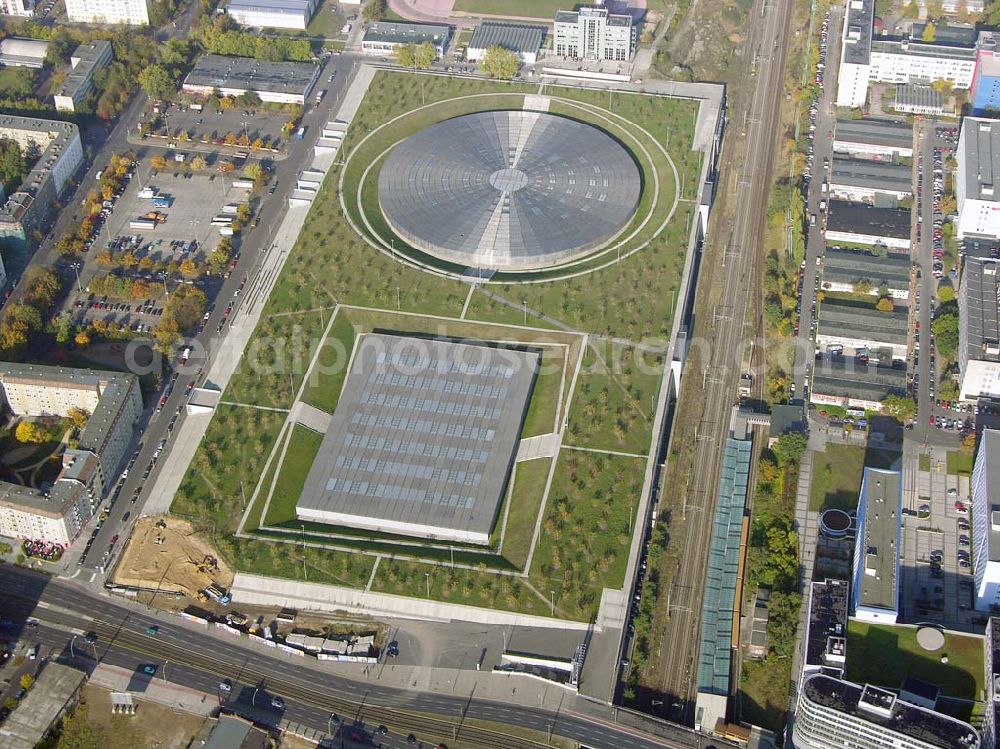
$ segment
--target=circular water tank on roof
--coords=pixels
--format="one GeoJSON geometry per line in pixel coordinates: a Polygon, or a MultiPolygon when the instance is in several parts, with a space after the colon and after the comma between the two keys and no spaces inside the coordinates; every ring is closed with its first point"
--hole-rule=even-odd
{"type": "Polygon", "coordinates": [[[854,528],[854,523],[852,518],[845,511],[838,509],[831,509],[822,513],[820,517],[820,528],[823,535],[832,538],[842,538],[853,532],[854,528]]]}

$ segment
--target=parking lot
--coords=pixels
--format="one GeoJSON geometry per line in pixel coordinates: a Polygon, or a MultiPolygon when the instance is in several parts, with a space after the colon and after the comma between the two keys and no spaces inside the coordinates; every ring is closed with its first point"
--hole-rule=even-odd
{"type": "Polygon", "coordinates": [[[211,224],[224,205],[246,203],[250,192],[233,186],[233,178],[219,174],[191,174],[188,170],[166,171],[153,175],[145,168],[146,176],[131,179],[122,194],[106,210],[108,215],[95,243],[78,268],[80,283],[77,293],[68,297],[67,308],[72,310],[76,325],[99,320],[129,327],[141,333],[156,324],[162,314],[166,295],[179,283],[195,283],[202,286],[211,299],[221,276],[184,277],[179,271],[187,259],[201,266],[220,240],[219,229],[211,224]],[[102,287],[94,280],[109,273],[135,284],[132,293],[117,294],[102,287]],[[151,229],[134,229],[129,222],[156,211],[166,218],[151,229]],[[149,198],[139,198],[142,188],[151,189],[169,203],[164,207],[154,207],[149,198]],[[127,253],[131,256],[128,266],[121,260],[127,253]],[[108,265],[108,251],[114,264],[108,265]]]}
{"type": "MultiPolygon", "coordinates": [[[[248,144],[260,139],[269,147],[282,143],[281,127],[291,118],[291,113],[265,107],[250,109],[237,108],[223,109],[205,106],[199,112],[181,104],[164,106],[159,113],[149,112],[145,117],[150,124],[159,122],[159,128],[153,132],[176,139],[181,133],[186,133],[189,140],[200,143],[207,142],[215,147],[222,146],[221,155],[231,151],[246,150],[246,145],[231,147],[224,146],[225,136],[230,133],[237,137],[246,136],[248,144]]],[[[317,90],[324,88],[324,80],[316,84],[317,90]]],[[[184,148],[182,142],[177,148],[184,148]]]]}

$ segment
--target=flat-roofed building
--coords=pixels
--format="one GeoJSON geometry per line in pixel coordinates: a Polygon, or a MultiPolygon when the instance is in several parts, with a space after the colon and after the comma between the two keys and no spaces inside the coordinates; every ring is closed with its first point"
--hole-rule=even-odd
{"type": "Polygon", "coordinates": [[[537,351],[526,349],[505,349],[471,343],[368,333],[359,344],[334,413],[295,508],[298,519],[437,540],[488,544],[513,462],[539,359],[537,351]]]}
{"type": "Polygon", "coordinates": [[[83,150],[78,127],[73,123],[10,115],[0,115],[0,137],[16,141],[22,150],[37,150],[39,157],[17,191],[10,195],[0,209],[0,243],[14,250],[20,250],[26,247],[31,234],[56,205],[65,188],[83,161],[83,150]]]}
{"type": "Polygon", "coordinates": [[[901,396],[906,395],[906,369],[903,361],[880,363],[870,362],[860,363],[855,357],[825,356],[814,362],[809,393],[810,401],[818,405],[831,405],[877,411],[881,411],[883,402],[888,395],[901,396]]]}
{"type": "Polygon", "coordinates": [[[832,161],[829,183],[831,197],[844,200],[870,203],[875,201],[877,197],[887,197],[897,200],[912,197],[912,171],[910,167],[899,164],[883,163],[867,160],[835,156],[832,161]]]}
{"type": "Polygon", "coordinates": [[[929,85],[913,83],[897,84],[892,106],[896,112],[926,116],[943,115],[952,111],[951,107],[946,108],[944,95],[929,85]]]}
{"type": "Polygon", "coordinates": [[[14,37],[9,37],[0,41],[0,65],[7,67],[25,67],[35,69],[39,69],[44,66],[48,45],[48,41],[14,37]]]}
{"type": "Polygon", "coordinates": [[[312,62],[269,62],[248,58],[206,54],[201,57],[185,78],[181,88],[185,91],[207,96],[216,91],[225,96],[237,96],[253,90],[265,102],[304,104],[319,77],[321,68],[312,62]]]}
{"type": "Polygon", "coordinates": [[[873,25],[875,13],[875,0],[847,0],[845,20],[843,26],[841,42],[841,63],[837,81],[836,105],[840,107],[860,108],[866,104],[871,60],[873,25]]]}
{"type": "Polygon", "coordinates": [[[984,749],[996,749],[1000,744],[1000,738],[997,734],[1000,723],[1000,618],[991,615],[987,624],[984,641],[985,649],[986,708],[983,712],[983,721],[981,732],[984,749]]]}
{"type": "Polygon", "coordinates": [[[956,157],[958,166],[955,181],[955,191],[959,218],[956,234],[958,238],[973,237],[1000,238],[1000,165],[1000,122],[993,120],[975,117],[966,117],[962,122],[956,157]]]}
{"type": "Polygon", "coordinates": [[[906,38],[877,38],[872,41],[870,80],[887,83],[920,83],[928,85],[939,80],[947,81],[956,89],[967,89],[971,87],[976,67],[975,33],[972,27],[951,27],[939,25],[934,43],[922,43],[922,24],[914,24],[913,36],[906,38]],[[956,31],[951,36],[947,31],[956,31]]]}
{"type": "Polygon", "coordinates": [[[985,31],[981,33],[978,48],[977,66],[970,97],[970,102],[972,106],[972,114],[982,116],[992,112],[1000,111],[1000,34],[985,31]]]}
{"type": "Polygon", "coordinates": [[[56,109],[62,111],[74,111],[86,98],[95,89],[93,79],[95,73],[108,67],[113,59],[113,49],[110,41],[96,40],[78,46],[71,56],[71,68],[63,82],[53,95],[56,109]]]}
{"type": "Polygon", "coordinates": [[[67,416],[77,409],[88,413],[87,422],[78,436],[76,447],[66,449],[62,456],[62,468],[51,489],[44,491],[0,480],[0,534],[68,545],[91,516],[112,484],[109,480],[123,459],[143,407],[138,379],[131,374],[40,365],[0,363],[0,386],[5,404],[13,414],[24,417],[67,416]]]}
{"type": "Polygon", "coordinates": [[[545,27],[535,25],[488,21],[482,21],[475,30],[467,47],[466,58],[469,62],[478,62],[484,57],[487,50],[492,47],[499,47],[515,53],[523,65],[535,65],[546,33],[545,27]]]}
{"type": "Polygon", "coordinates": [[[912,157],[914,138],[912,125],[906,123],[868,118],[856,120],[838,119],[835,126],[833,146],[834,152],[860,158],[868,158],[880,160],[891,160],[902,157],[912,157]]]}
{"type": "Polygon", "coordinates": [[[853,563],[851,614],[853,618],[870,623],[895,624],[898,616],[899,592],[899,573],[902,511],[902,481],[900,471],[878,469],[865,466],[857,511],[857,532],[853,563]]]}
{"type": "Polygon", "coordinates": [[[959,314],[959,335],[958,362],[961,379],[960,398],[964,400],[974,400],[980,397],[1000,396],[1000,260],[988,259],[967,256],[963,268],[958,296],[959,314]]]}
{"type": "Polygon", "coordinates": [[[451,26],[439,24],[429,24],[398,21],[382,21],[369,24],[362,39],[362,50],[365,55],[391,58],[399,47],[406,45],[418,46],[426,42],[434,47],[437,57],[443,57],[447,50],[452,30],[451,26]]]}
{"type": "Polygon", "coordinates": [[[830,200],[827,223],[826,238],[828,243],[846,242],[884,247],[897,250],[909,250],[911,231],[911,213],[908,209],[877,207],[837,200],[830,200]]]}
{"type": "Polygon", "coordinates": [[[559,10],[554,18],[554,55],[575,60],[608,61],[627,61],[631,59],[636,43],[636,32],[631,15],[612,13],[600,3],[592,6],[584,6],[572,11],[559,10]]]}
{"type": "Polygon", "coordinates": [[[798,693],[792,737],[796,749],[911,749],[980,749],[980,734],[969,724],[941,713],[911,704],[897,697],[895,692],[870,685],[860,685],[822,674],[811,674],[805,678],[798,693]]]}
{"type": "Polygon", "coordinates": [[[149,16],[147,0],[66,0],[66,9],[68,21],[84,23],[119,24],[144,26],[149,24],[149,16]]]}
{"type": "Polygon", "coordinates": [[[813,581],[810,586],[807,627],[803,665],[803,677],[813,673],[822,673],[840,679],[843,675],[846,663],[849,588],[847,580],[826,579],[822,581],[813,581]]]}
{"type": "Polygon", "coordinates": [[[904,306],[897,307],[891,312],[881,312],[874,309],[874,303],[869,307],[859,303],[848,302],[828,296],[820,305],[816,343],[818,350],[854,354],[880,349],[890,349],[892,359],[905,360],[907,351],[908,312],[904,306]]]}
{"type": "Polygon", "coordinates": [[[823,255],[822,278],[822,288],[826,291],[856,293],[863,293],[873,296],[878,296],[882,290],[886,290],[894,299],[905,301],[909,298],[911,268],[909,259],[901,253],[887,253],[882,257],[860,250],[847,249],[828,246],[823,255]]]}
{"type": "Polygon", "coordinates": [[[86,680],[85,672],[49,660],[42,667],[32,687],[22,700],[6,719],[0,737],[0,748],[5,749],[33,749],[43,741],[60,719],[75,705],[86,680]]]}
{"type": "Polygon", "coordinates": [[[983,431],[974,464],[971,485],[972,557],[976,594],[976,610],[991,611],[1000,604],[1000,431],[988,429],[983,431]]]}
{"type": "Polygon", "coordinates": [[[318,0],[231,0],[226,7],[226,13],[240,25],[256,28],[281,28],[305,30],[310,22],[318,6],[318,0]]]}

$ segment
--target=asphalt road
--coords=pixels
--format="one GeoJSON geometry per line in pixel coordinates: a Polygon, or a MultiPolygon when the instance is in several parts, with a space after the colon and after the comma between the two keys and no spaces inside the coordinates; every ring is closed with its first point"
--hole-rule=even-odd
{"type": "Polygon", "coordinates": [[[817,215],[817,224],[808,226],[800,300],[799,332],[796,340],[795,361],[793,370],[794,398],[807,400],[806,384],[808,380],[807,368],[811,369],[815,358],[815,331],[811,325],[817,320],[817,280],[821,280],[819,262],[825,250],[824,230],[827,212],[820,210],[819,203],[828,199],[821,187],[829,178],[830,169],[823,167],[824,159],[833,159],[833,142],[836,119],[835,111],[836,77],[834,73],[839,68],[841,28],[843,21],[843,6],[835,3],[831,8],[827,45],[825,83],[820,95],[814,140],[814,156],[812,176],[806,198],[806,216],[817,215]]]}
{"type": "MultiPolygon", "coordinates": [[[[243,233],[238,266],[223,284],[214,300],[215,308],[197,339],[198,343],[187,365],[177,368],[178,376],[166,403],[160,411],[156,410],[161,393],[148,397],[147,408],[125,459],[138,450],[138,455],[107,518],[98,534],[79,574],[84,581],[102,583],[104,571],[125,544],[132,524],[142,513],[145,487],[153,483],[171,445],[169,425],[175,413],[179,422],[183,418],[189,383],[202,384],[201,373],[207,370],[207,361],[217,349],[228,329],[224,326],[221,335],[216,330],[225,321],[224,312],[229,301],[239,302],[238,291],[245,278],[252,279],[285,211],[288,195],[294,188],[298,173],[311,162],[315,142],[349,86],[357,67],[357,55],[331,56],[324,68],[319,81],[329,91],[321,104],[307,109],[303,122],[307,129],[304,140],[290,139],[288,158],[274,162],[270,186],[278,186],[273,196],[265,193],[259,213],[260,225],[243,233]],[[167,442],[157,461],[153,461],[153,455],[165,438],[167,442]],[[120,537],[110,555],[106,554],[111,546],[110,541],[116,535],[120,537]],[[335,69],[338,74],[332,83],[327,80],[335,69]],[[131,501],[137,489],[140,493],[134,506],[131,501]],[[121,522],[125,513],[131,513],[126,523],[121,522]]],[[[82,549],[77,542],[65,557],[69,567],[69,574],[76,575],[72,568],[82,549]]],[[[88,538],[97,521],[95,517],[84,529],[81,538],[88,538]]],[[[168,370],[163,377],[165,385],[172,377],[168,370]]],[[[147,148],[150,152],[167,150],[163,148],[147,148]]]]}
{"type": "MultiPolygon", "coordinates": [[[[547,745],[506,734],[503,726],[513,726],[566,737],[597,749],[652,749],[721,746],[727,743],[689,734],[677,741],[658,738],[576,712],[554,712],[512,704],[476,699],[474,694],[458,696],[415,692],[352,680],[329,673],[305,663],[261,653],[247,641],[205,631],[156,611],[125,605],[83,591],[76,585],[8,565],[0,576],[0,588],[4,593],[2,615],[15,621],[23,638],[37,640],[54,649],[59,658],[70,657],[69,645],[72,635],[90,631],[97,633],[96,655],[102,661],[133,668],[140,664],[157,664],[157,677],[215,694],[223,678],[236,683],[235,695],[243,692],[239,685],[252,685],[286,700],[284,717],[322,730],[332,712],[372,725],[386,724],[404,732],[455,735],[477,745],[523,749],[547,745]],[[467,724],[470,719],[496,724],[492,729],[467,724]],[[42,623],[33,629],[23,623],[31,615],[42,623]],[[155,636],[146,633],[151,624],[159,627],[155,636]]],[[[72,654],[84,658],[89,647],[77,638],[72,654]]]]}
{"type": "Polygon", "coordinates": [[[688,549],[671,584],[669,617],[662,640],[668,650],[662,661],[660,690],[672,704],[665,707],[670,718],[691,725],[694,718],[702,604],[709,543],[722,456],[730,422],[730,410],[735,402],[739,369],[733,357],[749,334],[756,335],[757,324],[747,325],[748,304],[755,286],[777,129],[791,7],[789,0],[761,0],[750,9],[748,59],[757,58],[746,84],[753,90],[729,126],[729,137],[746,137],[743,161],[736,166],[735,213],[721,265],[722,301],[714,310],[702,310],[703,326],[695,334],[710,339],[712,360],[703,363],[705,372],[689,372],[686,378],[702,380],[704,409],[695,433],[697,468],[692,467],[686,492],[688,549]]]}

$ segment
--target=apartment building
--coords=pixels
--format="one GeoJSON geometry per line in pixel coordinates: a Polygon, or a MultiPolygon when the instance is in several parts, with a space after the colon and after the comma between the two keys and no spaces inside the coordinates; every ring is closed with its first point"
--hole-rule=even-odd
{"type": "Polygon", "coordinates": [[[1000,239],[1000,145],[1000,121],[975,117],[966,117],[962,122],[958,146],[956,153],[957,171],[955,178],[956,199],[959,216],[956,234],[959,239],[968,237],[1000,239]]]}
{"type": "Polygon", "coordinates": [[[1000,606],[1000,430],[983,430],[974,465],[971,485],[972,503],[972,555],[975,586],[975,608],[981,611],[993,611],[995,606],[1000,606]]]}
{"type": "Polygon", "coordinates": [[[74,111],[94,89],[93,77],[95,73],[108,67],[113,59],[112,43],[103,39],[79,45],[70,57],[71,68],[60,87],[53,95],[56,109],[60,111],[74,111]]]}
{"type": "Polygon", "coordinates": [[[94,513],[109,487],[109,480],[124,457],[132,437],[133,429],[142,412],[142,401],[137,378],[130,374],[39,365],[1,363],[0,368],[0,387],[6,407],[15,415],[25,417],[66,416],[76,409],[88,411],[89,417],[78,438],[76,447],[66,449],[62,456],[62,468],[51,489],[43,491],[7,482],[0,482],[0,534],[21,538],[40,539],[67,546],[94,513]]]}
{"type": "Polygon", "coordinates": [[[851,616],[861,621],[883,624],[895,624],[898,615],[902,501],[902,477],[899,471],[877,469],[865,466],[857,513],[857,530],[853,564],[853,576],[851,590],[851,616]]]}
{"type": "Polygon", "coordinates": [[[888,749],[980,749],[980,736],[977,730],[967,723],[902,700],[894,691],[870,685],[860,685],[818,673],[806,676],[798,693],[792,738],[795,749],[888,749]]]}
{"type": "Polygon", "coordinates": [[[147,0],[66,0],[66,9],[68,21],[84,23],[119,24],[143,26],[149,24],[149,16],[147,0]]]}
{"type": "Polygon", "coordinates": [[[585,6],[573,11],[557,11],[554,22],[554,40],[553,49],[556,56],[577,60],[606,61],[629,61],[634,53],[636,41],[636,32],[631,15],[610,13],[601,1],[591,6],[585,6]]]}

